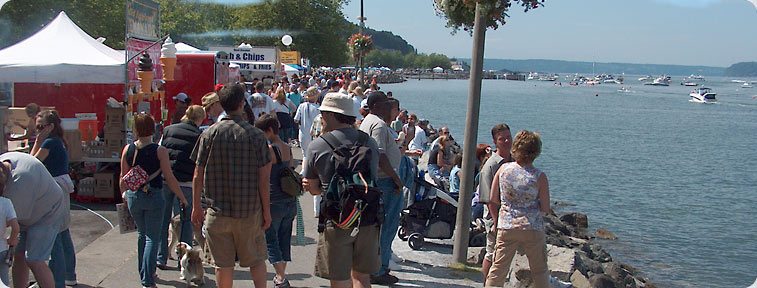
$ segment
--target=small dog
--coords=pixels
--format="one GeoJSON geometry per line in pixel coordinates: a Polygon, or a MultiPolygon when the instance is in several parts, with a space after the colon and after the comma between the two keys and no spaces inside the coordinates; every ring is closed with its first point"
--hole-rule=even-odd
{"type": "Polygon", "coordinates": [[[187,243],[181,242],[176,247],[176,253],[179,257],[179,263],[181,264],[180,279],[186,281],[187,287],[191,287],[192,282],[196,282],[200,285],[204,285],[204,270],[201,256],[202,250],[198,247],[194,248],[187,243]]]}
{"type": "MultiPolygon", "coordinates": [[[[177,252],[176,247],[180,240],[181,234],[181,215],[177,214],[171,219],[170,223],[171,241],[169,245],[169,251],[177,252]]],[[[202,227],[198,227],[193,225],[193,236],[194,240],[198,245],[203,252],[205,248],[205,238],[202,232],[202,227]]],[[[173,260],[181,259],[181,258],[173,253],[169,253],[169,258],[173,260]]]]}

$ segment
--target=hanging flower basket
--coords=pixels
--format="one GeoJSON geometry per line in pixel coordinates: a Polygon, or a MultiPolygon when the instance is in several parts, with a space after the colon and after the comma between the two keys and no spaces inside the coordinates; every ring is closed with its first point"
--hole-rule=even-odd
{"type": "Polygon", "coordinates": [[[349,39],[349,47],[355,61],[357,62],[362,57],[363,57],[372,50],[373,46],[373,41],[370,35],[362,34],[353,34],[349,39]]]}

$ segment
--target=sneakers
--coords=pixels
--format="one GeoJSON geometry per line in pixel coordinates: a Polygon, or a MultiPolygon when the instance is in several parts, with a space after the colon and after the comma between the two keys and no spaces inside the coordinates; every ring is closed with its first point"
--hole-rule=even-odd
{"type": "Polygon", "coordinates": [[[562,281],[550,275],[549,278],[549,287],[552,288],[572,288],[574,287],[571,283],[562,281]]]}
{"type": "Polygon", "coordinates": [[[372,275],[370,276],[371,284],[384,285],[391,285],[396,283],[400,280],[395,276],[391,275],[388,272],[381,275],[375,276],[377,275],[372,275]]]}
{"type": "Polygon", "coordinates": [[[274,287],[279,288],[289,288],[291,287],[289,281],[286,279],[284,279],[281,283],[277,282],[277,278],[275,275],[273,279],[274,287]]]}
{"type": "Polygon", "coordinates": [[[65,285],[68,286],[76,286],[78,284],[76,280],[65,280],[65,285]]]}

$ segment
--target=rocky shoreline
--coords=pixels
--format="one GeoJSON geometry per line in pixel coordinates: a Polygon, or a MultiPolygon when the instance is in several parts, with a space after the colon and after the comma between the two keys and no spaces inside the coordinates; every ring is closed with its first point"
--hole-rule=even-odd
{"type": "MultiPolygon", "coordinates": [[[[627,264],[614,260],[610,254],[593,240],[598,239],[618,239],[614,234],[600,227],[592,233],[588,228],[588,218],[585,214],[573,212],[560,215],[553,213],[545,217],[545,230],[547,237],[548,266],[552,276],[566,282],[570,282],[575,288],[647,288],[656,287],[636,269],[627,264]]],[[[530,275],[530,269],[524,252],[519,250],[514,257],[509,274],[510,280],[505,287],[533,287],[530,275]]],[[[469,262],[481,265],[485,248],[478,247],[469,249],[469,262]]]]}

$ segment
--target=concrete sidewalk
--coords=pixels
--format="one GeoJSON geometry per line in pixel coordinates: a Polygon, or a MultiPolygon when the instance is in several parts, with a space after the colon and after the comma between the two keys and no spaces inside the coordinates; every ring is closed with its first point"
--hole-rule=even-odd
{"type": "MultiPolygon", "coordinates": [[[[137,233],[120,234],[117,227],[103,235],[77,253],[77,270],[79,285],[76,287],[141,287],[137,269],[137,233]]],[[[403,269],[391,272],[401,280],[394,287],[464,287],[481,286],[482,278],[480,272],[458,270],[446,268],[452,261],[452,240],[435,241],[429,240],[421,251],[411,250],[406,243],[395,237],[393,248],[398,256],[405,261],[398,262],[403,269]]],[[[313,276],[316,251],[317,229],[317,222],[314,217],[312,196],[305,194],[299,198],[304,216],[306,245],[292,245],[292,260],[287,267],[288,279],[293,287],[328,287],[329,281],[313,276]]],[[[179,270],[158,270],[158,287],[185,287],[184,281],[179,279],[179,270]]],[[[252,281],[248,270],[237,267],[234,273],[234,287],[252,287],[252,281]]],[[[216,287],[213,268],[205,267],[205,287],[216,287]]],[[[268,279],[268,287],[273,287],[273,267],[267,263],[268,279]]],[[[301,159],[301,150],[296,148],[293,151],[296,159],[301,159]]],[[[168,264],[171,268],[177,266],[176,260],[170,260],[168,264]]]]}

